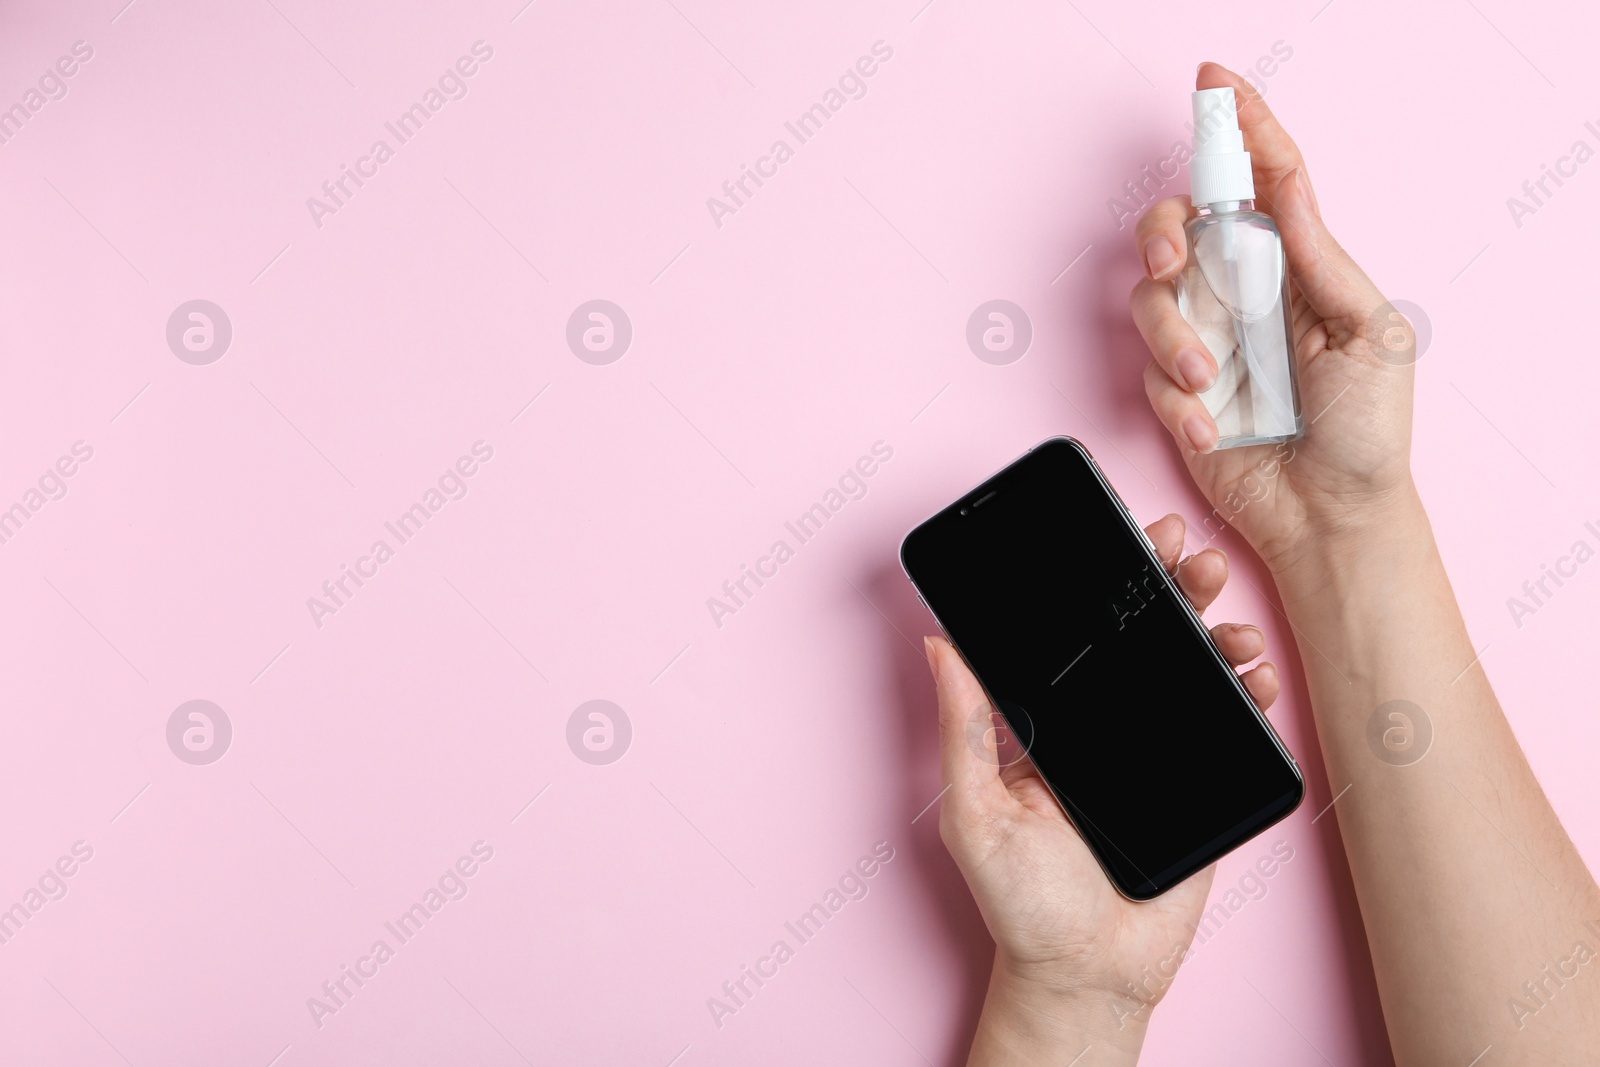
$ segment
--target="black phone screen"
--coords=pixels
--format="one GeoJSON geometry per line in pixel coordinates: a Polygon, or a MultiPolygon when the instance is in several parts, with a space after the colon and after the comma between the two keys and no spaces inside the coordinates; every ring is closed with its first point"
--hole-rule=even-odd
{"type": "Polygon", "coordinates": [[[1298,770],[1083,447],[1067,437],[1048,440],[910,533],[902,545],[902,565],[1119,891],[1135,900],[1162,893],[1293,811],[1304,794],[1298,770]]]}

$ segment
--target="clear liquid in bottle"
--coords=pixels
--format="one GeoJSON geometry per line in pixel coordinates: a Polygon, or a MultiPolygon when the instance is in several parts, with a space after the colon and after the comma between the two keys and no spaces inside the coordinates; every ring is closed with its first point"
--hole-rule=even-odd
{"type": "Polygon", "coordinates": [[[1246,201],[1199,215],[1187,224],[1188,257],[1176,284],[1180,311],[1213,355],[1219,369],[1215,383],[1199,395],[1218,426],[1218,448],[1294,440],[1304,432],[1295,368],[1286,263],[1280,235],[1270,216],[1252,209],[1246,201]]]}
{"type": "Polygon", "coordinates": [[[1254,209],[1254,174],[1240,125],[1234,89],[1226,87],[1192,93],[1194,152],[1190,164],[1191,200],[1199,214],[1185,226],[1189,253],[1176,285],[1179,309],[1215,359],[1219,374],[1211,387],[1199,394],[1216,423],[1219,448],[1293,440],[1303,433],[1296,373],[1286,258],[1279,231],[1271,217],[1254,209]]]}

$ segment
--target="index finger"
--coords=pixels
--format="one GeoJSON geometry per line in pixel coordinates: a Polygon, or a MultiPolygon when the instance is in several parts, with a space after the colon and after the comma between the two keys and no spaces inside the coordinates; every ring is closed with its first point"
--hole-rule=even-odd
{"type": "Polygon", "coordinates": [[[1175,276],[1185,263],[1187,251],[1187,240],[1183,227],[1195,213],[1187,196],[1177,196],[1157,202],[1141,215],[1136,223],[1134,239],[1138,253],[1145,265],[1147,274],[1153,281],[1162,281],[1175,276]]]}

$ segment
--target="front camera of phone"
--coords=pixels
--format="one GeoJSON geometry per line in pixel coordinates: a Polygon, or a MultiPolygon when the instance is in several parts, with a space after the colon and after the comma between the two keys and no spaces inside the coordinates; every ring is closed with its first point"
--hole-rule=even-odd
{"type": "Polygon", "coordinates": [[[967,506],[960,509],[960,515],[965,516],[969,514],[970,510],[967,506]]]}

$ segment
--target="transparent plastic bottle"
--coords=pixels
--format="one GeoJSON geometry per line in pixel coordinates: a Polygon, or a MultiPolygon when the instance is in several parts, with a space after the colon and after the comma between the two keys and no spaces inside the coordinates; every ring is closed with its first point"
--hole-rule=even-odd
{"type": "Polygon", "coordinates": [[[1188,253],[1186,265],[1176,284],[1180,311],[1216,359],[1219,370],[1215,383],[1200,396],[1217,424],[1220,448],[1293,440],[1303,432],[1295,370],[1286,265],[1280,236],[1272,219],[1243,201],[1233,210],[1208,210],[1187,223],[1188,253]]]}
{"type": "Polygon", "coordinates": [[[1294,440],[1304,432],[1294,357],[1286,259],[1279,231],[1270,216],[1255,210],[1250,160],[1238,128],[1233,89],[1202,90],[1194,94],[1195,153],[1191,163],[1191,198],[1200,213],[1187,224],[1188,257],[1176,284],[1180,311],[1215,358],[1219,371],[1215,384],[1199,395],[1218,426],[1218,448],[1294,440]]]}

